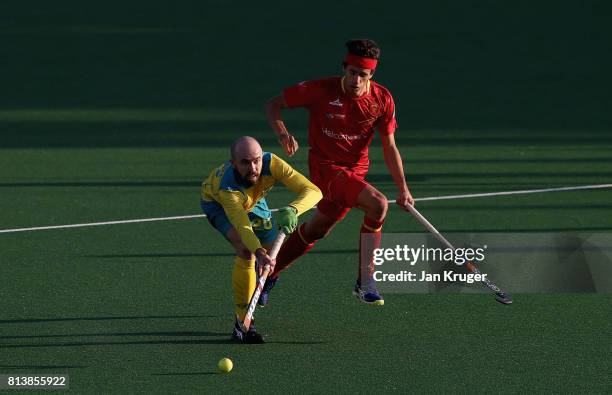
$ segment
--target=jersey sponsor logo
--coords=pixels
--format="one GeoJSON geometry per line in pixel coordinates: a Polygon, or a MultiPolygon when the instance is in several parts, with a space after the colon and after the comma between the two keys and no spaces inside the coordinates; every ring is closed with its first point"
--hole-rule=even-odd
{"type": "Polygon", "coordinates": [[[379,105],[375,103],[371,103],[369,107],[370,112],[373,117],[377,117],[381,114],[381,110],[379,105]]]}
{"type": "Polygon", "coordinates": [[[338,97],[336,100],[332,101],[329,102],[329,104],[334,106],[341,107],[343,106],[343,104],[338,97]]]}
{"type": "Polygon", "coordinates": [[[326,136],[339,140],[346,140],[350,141],[353,140],[357,140],[365,138],[368,138],[368,134],[350,135],[345,134],[337,132],[334,131],[323,127],[322,131],[326,136]]]}
{"type": "Polygon", "coordinates": [[[325,114],[328,119],[345,119],[346,117],[346,115],[345,114],[331,113],[327,113],[325,114]]]}

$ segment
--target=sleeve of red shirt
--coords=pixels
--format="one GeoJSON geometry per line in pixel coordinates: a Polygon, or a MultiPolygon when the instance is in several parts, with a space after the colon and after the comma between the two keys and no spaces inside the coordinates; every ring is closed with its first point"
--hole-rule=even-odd
{"type": "Polygon", "coordinates": [[[394,101],[391,94],[386,94],[386,102],[383,111],[382,115],[378,122],[378,129],[381,135],[390,135],[394,133],[397,128],[397,123],[395,117],[395,106],[394,101]]]}
{"type": "Polygon", "coordinates": [[[284,89],[283,93],[283,97],[288,108],[301,107],[308,107],[317,100],[319,91],[317,81],[304,81],[296,85],[284,89]]]}

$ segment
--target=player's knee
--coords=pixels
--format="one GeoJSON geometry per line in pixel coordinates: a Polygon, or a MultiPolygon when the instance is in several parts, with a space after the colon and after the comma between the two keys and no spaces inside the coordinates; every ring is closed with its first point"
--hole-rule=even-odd
{"type": "Polygon", "coordinates": [[[367,215],[372,218],[381,221],[385,218],[388,208],[388,203],[385,195],[376,190],[372,197],[372,204],[367,215]]]}

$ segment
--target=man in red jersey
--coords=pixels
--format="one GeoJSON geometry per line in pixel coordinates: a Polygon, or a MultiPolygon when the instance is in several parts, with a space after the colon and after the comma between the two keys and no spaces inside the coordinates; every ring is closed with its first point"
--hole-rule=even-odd
{"type": "Polygon", "coordinates": [[[311,180],[321,189],[323,196],[313,217],[292,234],[277,255],[275,272],[270,276],[259,300],[260,305],[267,304],[270,291],[278,279],[279,274],[295,260],[310,250],[316,241],[326,236],[337,223],[344,218],[351,208],[357,207],[364,211],[364,221],[361,228],[360,259],[357,281],[353,293],[363,302],[376,305],[383,305],[384,301],[371,278],[373,249],[380,245],[381,231],[388,207],[386,196],[364,180],[369,167],[368,150],[376,128],[381,138],[385,162],[399,191],[396,201],[402,208],[415,203],[405,181],[402,160],[395,143],[394,134],[396,126],[394,101],[389,91],[384,87],[371,80],[378,63],[380,49],[376,43],[368,39],[347,41],[346,46],[348,50],[343,63],[344,76],[302,82],[286,89],[281,94],[269,100],[266,106],[267,117],[282,146],[288,155],[292,156],[298,148],[298,142],[287,130],[281,117],[281,109],[303,107],[309,109],[309,168],[311,180]]]}

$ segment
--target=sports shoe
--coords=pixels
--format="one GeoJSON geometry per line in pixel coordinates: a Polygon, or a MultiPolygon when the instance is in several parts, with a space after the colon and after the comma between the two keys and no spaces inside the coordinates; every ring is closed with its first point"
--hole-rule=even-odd
{"type": "Polygon", "coordinates": [[[263,336],[257,332],[254,322],[251,322],[248,332],[245,333],[242,329],[239,322],[236,320],[233,332],[231,338],[234,341],[245,344],[262,344],[266,342],[263,336]]]}
{"type": "Polygon", "coordinates": [[[274,287],[278,280],[278,278],[274,278],[274,279],[268,277],[265,283],[257,303],[258,305],[259,306],[264,307],[268,304],[269,298],[269,294],[273,287],[274,287]]]}
{"type": "Polygon", "coordinates": [[[353,295],[359,298],[359,300],[367,304],[380,306],[384,305],[384,301],[383,297],[379,294],[375,288],[372,288],[368,290],[361,289],[361,285],[358,281],[354,286],[353,295]]]}

